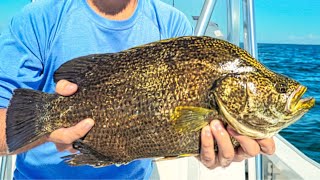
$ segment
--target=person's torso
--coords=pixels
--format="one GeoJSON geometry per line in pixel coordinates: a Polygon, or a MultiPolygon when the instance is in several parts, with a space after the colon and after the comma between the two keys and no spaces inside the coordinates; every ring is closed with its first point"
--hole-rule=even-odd
{"type": "MultiPolygon", "coordinates": [[[[52,10],[47,13],[54,13],[43,20],[47,23],[39,23],[38,26],[45,26],[38,29],[46,29],[42,36],[41,55],[44,68],[43,73],[45,75],[39,90],[52,93],[56,87],[53,78],[54,71],[64,63],[74,58],[90,54],[103,53],[109,53],[118,52],[136,46],[163,39],[169,38],[169,32],[171,27],[167,27],[161,22],[156,5],[161,3],[157,2],[140,0],[136,10],[132,17],[127,20],[121,21],[109,21],[96,14],[90,9],[85,0],[73,1],[52,1],[52,10]]],[[[102,168],[94,168],[89,166],[71,167],[66,165],[61,158],[70,152],[57,152],[54,143],[46,143],[18,156],[16,165],[15,178],[20,179],[30,178],[31,179],[69,179],[67,178],[76,179],[80,178],[85,179],[92,179],[96,178],[101,179],[137,179],[148,178],[152,170],[152,165],[151,160],[138,160],[128,164],[118,167],[114,165],[102,168]]],[[[48,6],[49,3],[42,2],[39,2],[48,6]]],[[[186,35],[191,35],[191,31],[186,35]]]]}

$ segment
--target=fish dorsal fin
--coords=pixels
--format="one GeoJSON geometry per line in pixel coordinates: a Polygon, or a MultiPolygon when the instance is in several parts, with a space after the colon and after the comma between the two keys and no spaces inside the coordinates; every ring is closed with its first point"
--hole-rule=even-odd
{"type": "Polygon", "coordinates": [[[199,107],[189,106],[178,106],[173,113],[172,113],[170,118],[174,125],[177,131],[182,132],[191,132],[198,131],[201,129],[205,126],[213,119],[214,115],[218,115],[216,110],[199,107]]]}
{"type": "Polygon", "coordinates": [[[96,71],[98,71],[99,63],[96,61],[101,61],[101,59],[99,56],[103,55],[104,56],[108,56],[108,54],[91,54],[93,55],[84,56],[73,59],[61,65],[55,72],[54,76],[54,80],[56,83],[60,80],[64,79],[69,81],[75,83],[80,86],[84,84],[86,80],[85,81],[86,74],[91,73],[100,73],[96,71]]]}

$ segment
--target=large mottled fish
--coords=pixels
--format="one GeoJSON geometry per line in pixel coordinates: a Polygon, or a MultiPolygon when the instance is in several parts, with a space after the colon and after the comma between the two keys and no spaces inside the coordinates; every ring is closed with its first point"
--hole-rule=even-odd
{"type": "Polygon", "coordinates": [[[295,122],[309,110],[316,103],[313,98],[301,98],[307,88],[289,78],[271,71],[264,66],[242,49],[225,41],[208,37],[194,37],[190,36],[164,40],[129,49],[118,53],[108,54],[97,54],[76,58],[62,65],[55,73],[55,81],[66,79],[79,85],[78,92],[68,97],[26,89],[16,89],[7,111],[7,125],[6,132],[8,149],[12,152],[24,147],[53,131],[62,127],[69,127],[83,119],[90,117],[95,120],[95,126],[83,139],[75,142],[74,146],[80,152],[66,157],[66,163],[74,166],[87,164],[94,166],[104,166],[112,164],[123,164],[139,158],[174,157],[182,157],[187,154],[199,154],[199,139],[201,128],[205,126],[212,120],[216,118],[221,119],[235,129],[239,133],[257,139],[271,137],[282,129],[295,122]]]}

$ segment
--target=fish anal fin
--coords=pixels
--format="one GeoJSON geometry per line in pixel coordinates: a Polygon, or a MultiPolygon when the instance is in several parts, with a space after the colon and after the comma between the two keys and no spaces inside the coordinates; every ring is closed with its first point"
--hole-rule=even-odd
{"type": "Polygon", "coordinates": [[[169,160],[173,160],[181,158],[188,157],[198,156],[200,154],[180,154],[182,155],[172,156],[168,156],[162,157],[155,159],[154,158],[154,162],[157,162],[169,160]]]}
{"type": "Polygon", "coordinates": [[[182,132],[193,132],[198,131],[208,124],[214,117],[218,114],[216,110],[199,107],[189,106],[179,106],[177,107],[176,107],[170,118],[173,123],[173,124],[177,131],[182,132]]]}
{"type": "Polygon", "coordinates": [[[170,160],[178,159],[180,157],[176,156],[168,156],[164,157],[160,157],[153,160],[155,162],[159,162],[163,161],[170,160]]]}
{"type": "Polygon", "coordinates": [[[88,145],[82,142],[82,140],[78,140],[73,143],[73,146],[75,149],[80,151],[80,153],[70,155],[62,157],[68,165],[73,166],[89,165],[97,168],[100,167],[102,167],[114,164],[111,157],[108,157],[98,152],[92,148],[88,145]]]}
{"type": "Polygon", "coordinates": [[[180,158],[185,157],[198,156],[200,154],[196,153],[198,154],[182,154],[178,156],[180,158]]]}

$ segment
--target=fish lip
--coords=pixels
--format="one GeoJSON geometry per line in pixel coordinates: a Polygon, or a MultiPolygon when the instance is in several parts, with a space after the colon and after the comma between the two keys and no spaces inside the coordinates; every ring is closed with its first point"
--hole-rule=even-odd
{"type": "Polygon", "coordinates": [[[290,95],[286,105],[286,111],[289,113],[293,113],[298,112],[302,110],[307,110],[313,107],[315,103],[315,99],[311,97],[305,98],[301,98],[303,95],[307,90],[308,89],[304,86],[301,85],[290,95]]]}

